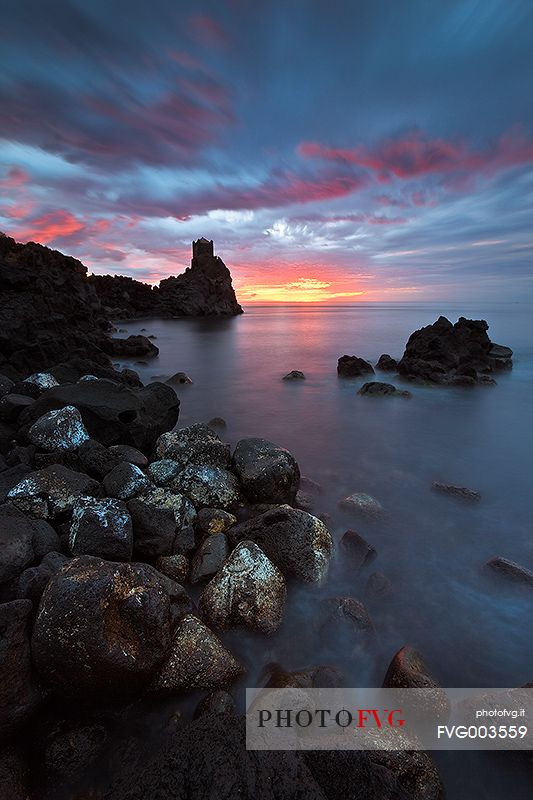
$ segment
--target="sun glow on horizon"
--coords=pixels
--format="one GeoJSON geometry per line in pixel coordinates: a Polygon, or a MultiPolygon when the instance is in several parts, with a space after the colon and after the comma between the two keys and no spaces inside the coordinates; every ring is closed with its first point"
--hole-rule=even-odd
{"type": "Polygon", "coordinates": [[[295,280],[283,284],[279,283],[265,284],[245,284],[238,288],[238,297],[245,302],[268,302],[305,303],[330,301],[340,299],[355,298],[365,294],[365,291],[337,291],[330,282],[314,278],[300,277],[295,280]]]}

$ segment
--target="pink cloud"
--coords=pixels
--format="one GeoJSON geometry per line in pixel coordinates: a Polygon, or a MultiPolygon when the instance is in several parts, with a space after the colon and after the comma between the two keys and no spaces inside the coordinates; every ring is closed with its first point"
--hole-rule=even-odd
{"type": "Polygon", "coordinates": [[[230,38],[222,26],[214,19],[207,15],[198,14],[190,17],[188,25],[190,32],[194,39],[208,46],[228,46],[230,43],[230,38]]]}

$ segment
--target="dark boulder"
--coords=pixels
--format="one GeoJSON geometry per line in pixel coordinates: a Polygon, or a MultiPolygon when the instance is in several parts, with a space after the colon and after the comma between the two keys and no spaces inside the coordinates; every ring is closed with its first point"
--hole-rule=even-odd
{"type": "Polygon", "coordinates": [[[292,503],[298,490],[300,478],[300,471],[295,458],[289,451],[274,444],[268,440],[257,438],[249,438],[238,441],[233,456],[233,466],[249,501],[253,503],[292,503]]]}
{"type": "Polygon", "coordinates": [[[64,517],[70,517],[75,499],[81,495],[100,496],[101,492],[100,484],[86,475],[69,469],[61,465],[56,464],[35,472],[30,473],[8,492],[7,500],[27,515],[39,519],[54,519],[64,517]]]}
{"type": "Polygon", "coordinates": [[[18,464],[0,472],[0,504],[5,502],[9,491],[21,481],[26,475],[32,471],[30,466],[23,464],[18,464]]]}
{"type": "Polygon", "coordinates": [[[215,432],[205,424],[198,423],[176,431],[161,434],[157,441],[156,448],[156,454],[159,459],[170,459],[175,461],[183,468],[192,463],[211,467],[228,468],[231,460],[230,449],[228,444],[222,442],[215,432]]]}
{"type": "Polygon", "coordinates": [[[107,495],[118,498],[122,500],[129,500],[149,489],[151,485],[149,480],[138,466],[127,462],[122,461],[108,473],[107,473],[103,480],[103,487],[107,495]]]}
{"type": "Polygon", "coordinates": [[[413,333],[408,340],[404,354],[398,365],[398,372],[408,379],[440,384],[471,385],[476,383],[481,374],[501,369],[512,368],[512,351],[508,348],[493,344],[487,335],[488,325],[484,320],[468,320],[462,316],[454,325],[442,315],[436,322],[413,333]]]}
{"type": "Polygon", "coordinates": [[[37,566],[27,568],[17,577],[0,585],[0,602],[6,602],[19,599],[29,599],[36,608],[45,589],[50,579],[68,562],[69,558],[61,553],[52,551],[46,554],[37,566]]]}
{"type": "Polygon", "coordinates": [[[194,555],[191,562],[191,568],[190,579],[193,584],[213,577],[220,569],[229,554],[229,548],[227,538],[224,533],[215,533],[206,537],[200,545],[194,555]]]}
{"type": "Polygon", "coordinates": [[[500,556],[494,556],[486,562],[485,567],[486,571],[496,576],[526,587],[533,588],[533,571],[515,562],[500,556]]]}
{"type": "Polygon", "coordinates": [[[192,385],[193,383],[192,379],[184,372],[178,372],[167,379],[166,383],[171,384],[188,385],[192,385]]]}
{"type": "Polygon", "coordinates": [[[129,501],[128,506],[132,519],[134,534],[134,551],[143,558],[152,558],[174,554],[188,555],[196,546],[192,526],[196,516],[194,507],[188,498],[162,488],[156,488],[144,493],[143,496],[129,501]]]}
{"type": "Polygon", "coordinates": [[[16,600],[8,603],[0,604],[0,740],[12,733],[31,716],[41,699],[40,691],[32,671],[30,642],[32,603],[28,600],[16,600]]]}
{"type": "Polygon", "coordinates": [[[28,432],[28,439],[35,446],[46,451],[62,451],[75,450],[88,440],[89,436],[83,424],[81,414],[74,406],[66,406],[60,409],[48,412],[38,419],[30,428],[28,432]]]}
{"type": "Polygon", "coordinates": [[[135,448],[128,445],[118,444],[110,446],[109,451],[112,455],[117,457],[121,461],[127,462],[143,469],[147,468],[149,463],[148,459],[142,452],[135,448]]]}
{"type": "Polygon", "coordinates": [[[230,528],[237,523],[237,517],[225,510],[214,508],[203,508],[198,513],[196,521],[196,529],[204,535],[208,535],[226,532],[230,528]]]}
{"type": "Polygon", "coordinates": [[[341,541],[341,547],[347,558],[351,566],[357,570],[367,566],[377,557],[377,550],[355,531],[351,530],[347,530],[343,535],[341,541]]]}
{"type": "Polygon", "coordinates": [[[100,481],[115,467],[119,464],[121,459],[98,441],[94,439],[89,439],[80,446],[78,453],[78,457],[81,470],[100,481]]]}
{"type": "Polygon", "coordinates": [[[375,368],[381,371],[392,372],[397,372],[398,362],[388,354],[382,354],[379,358],[375,368]]]}
{"type": "Polygon", "coordinates": [[[181,554],[174,554],[176,555],[162,556],[158,557],[155,565],[157,570],[179,584],[183,584],[187,579],[189,571],[189,561],[187,557],[181,554]]]}
{"type": "Polygon", "coordinates": [[[305,375],[302,371],[298,370],[293,370],[283,376],[282,380],[291,381],[305,380],[305,375]]]}
{"type": "Polygon", "coordinates": [[[89,556],[82,556],[71,561],[52,578],[42,596],[32,636],[33,657],[41,678],[60,694],[76,696],[105,692],[126,693],[139,690],[149,681],[165,656],[171,641],[171,601],[164,582],[155,569],[146,565],[109,562],[89,556]]]}
{"type": "Polygon", "coordinates": [[[103,348],[106,353],[113,357],[123,357],[127,358],[142,357],[156,357],[159,353],[159,348],[153,344],[151,340],[142,335],[130,335],[127,339],[117,338],[112,338],[106,339],[103,343],[103,348]]]}
{"type": "Polygon", "coordinates": [[[356,356],[344,355],[338,359],[337,372],[340,377],[357,377],[369,374],[374,374],[374,370],[370,363],[356,356]]]}
{"type": "Polygon", "coordinates": [[[16,423],[23,411],[31,407],[35,402],[33,398],[19,394],[13,393],[4,395],[0,401],[0,420],[7,423],[16,423]]]}
{"type": "Polygon", "coordinates": [[[232,472],[218,467],[213,467],[194,464],[188,464],[170,484],[171,490],[186,495],[194,504],[197,508],[208,507],[215,507],[227,510],[231,510],[242,504],[244,499],[238,479],[232,472]]]}
{"type": "Polygon", "coordinates": [[[193,719],[197,719],[201,716],[215,714],[232,714],[236,713],[236,706],[232,696],[226,690],[214,690],[204,697],[198,704],[193,715],[193,719]]]}
{"type": "Polygon", "coordinates": [[[21,423],[28,426],[45,413],[69,405],[78,409],[82,416],[83,422],[90,436],[107,446],[115,444],[128,444],[142,451],[149,451],[160,434],[173,428],[177,421],[179,412],[179,400],[172,388],[161,383],[154,383],[138,389],[104,380],[97,380],[59,386],[48,390],[24,413],[21,423]]]}
{"type": "Polygon", "coordinates": [[[244,540],[250,540],[256,543],[284,575],[295,577],[300,581],[321,583],[325,581],[333,548],[333,544],[330,533],[322,521],[306,512],[285,506],[273,509],[229,529],[228,536],[233,545],[244,540]]]}
{"type": "Polygon", "coordinates": [[[411,398],[411,393],[405,390],[401,390],[391,384],[377,381],[372,381],[364,384],[358,391],[359,395],[376,397],[379,396],[393,396],[407,398],[411,398]]]}
{"type": "Polygon", "coordinates": [[[0,398],[7,394],[9,394],[13,391],[14,383],[10,378],[0,373],[0,398]]]}
{"type": "Polygon", "coordinates": [[[368,576],[364,593],[366,598],[371,601],[380,600],[387,597],[392,591],[393,587],[391,582],[381,571],[377,571],[368,576]]]}
{"type": "Polygon", "coordinates": [[[10,800],[28,800],[30,797],[30,771],[21,750],[12,745],[8,745],[0,749],[0,797],[10,800]]]}
{"type": "Polygon", "coordinates": [[[179,473],[183,468],[181,464],[171,459],[165,458],[152,462],[147,469],[147,476],[156,486],[161,487],[168,486],[171,482],[179,473]]]}
{"type": "Polygon", "coordinates": [[[13,505],[8,504],[0,506],[0,584],[7,582],[18,576],[29,566],[37,562],[48,553],[59,549],[59,541],[57,535],[51,526],[43,521],[31,519],[13,505]]]}
{"type": "Polygon", "coordinates": [[[371,618],[363,603],[352,597],[325,598],[321,603],[321,613],[318,621],[322,637],[329,641],[334,641],[341,637],[345,651],[352,655],[362,649],[367,648],[375,639],[375,629],[371,618]]]}
{"type": "Polygon", "coordinates": [[[69,549],[74,556],[87,555],[95,556],[112,561],[129,561],[132,555],[133,543],[133,529],[130,515],[125,503],[120,500],[112,498],[97,499],[89,497],[78,497],[74,503],[69,536],[69,549]]]}

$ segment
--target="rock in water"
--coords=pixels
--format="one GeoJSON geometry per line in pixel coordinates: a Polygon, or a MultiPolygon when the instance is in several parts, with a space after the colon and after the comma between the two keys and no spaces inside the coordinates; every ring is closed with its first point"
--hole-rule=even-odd
{"type": "Polygon", "coordinates": [[[99,380],[59,386],[48,390],[26,410],[22,424],[31,423],[46,412],[69,405],[76,407],[81,414],[85,426],[90,436],[107,446],[115,444],[128,444],[142,451],[149,451],[161,433],[172,428],[177,422],[179,411],[179,400],[172,388],[161,383],[154,383],[138,389],[106,380],[99,380]]]}
{"type": "Polygon", "coordinates": [[[478,492],[469,488],[446,484],[435,481],[432,484],[432,489],[439,492],[470,501],[477,501],[481,499],[481,494],[478,492]]]}
{"type": "Polygon", "coordinates": [[[170,598],[162,577],[149,565],[113,563],[89,556],[82,556],[71,561],[52,578],[42,596],[32,636],[32,654],[41,678],[60,694],[79,696],[104,692],[126,693],[139,690],[149,681],[166,654],[171,641],[171,609],[170,598]]]}
{"type": "Polygon", "coordinates": [[[454,325],[442,315],[436,322],[413,333],[408,340],[404,354],[398,365],[399,373],[409,379],[441,384],[465,384],[469,378],[472,383],[483,382],[483,373],[512,368],[512,352],[509,348],[493,344],[487,335],[488,325],[484,320],[468,320],[462,316],[454,325]]]}
{"type": "Polygon", "coordinates": [[[17,600],[12,602],[0,604],[0,739],[12,733],[29,718],[40,700],[41,695],[32,671],[30,643],[32,604],[29,600],[17,600]]]}
{"type": "Polygon", "coordinates": [[[368,374],[374,374],[374,369],[368,362],[361,358],[354,356],[344,355],[338,359],[337,373],[341,377],[357,377],[368,374]]]}
{"type": "Polygon", "coordinates": [[[84,427],[81,415],[75,407],[70,406],[65,407],[46,413],[35,422],[28,431],[28,438],[31,443],[46,451],[71,450],[76,449],[89,439],[89,435],[84,427]]]}
{"type": "Polygon", "coordinates": [[[293,503],[299,486],[300,476],[300,471],[295,458],[289,451],[274,444],[268,440],[256,438],[246,438],[238,442],[233,455],[233,466],[248,499],[253,503],[293,503]]]}
{"type": "Polygon", "coordinates": [[[227,535],[233,544],[246,540],[254,541],[284,575],[296,577],[299,581],[321,583],[326,581],[333,545],[330,533],[322,521],[306,512],[285,505],[268,511],[236,526],[230,528],[227,535]]]}
{"type": "Polygon", "coordinates": [[[376,365],[376,369],[383,371],[392,372],[396,372],[398,364],[397,361],[388,354],[382,354],[379,359],[376,365]]]}
{"type": "Polygon", "coordinates": [[[80,497],[75,501],[69,535],[69,548],[73,555],[90,555],[114,561],[127,561],[131,559],[133,544],[133,531],[131,518],[126,505],[119,500],[110,498],[99,500],[87,497],[80,497]]]}
{"type": "Polygon", "coordinates": [[[351,566],[358,570],[365,566],[367,566],[377,557],[377,550],[355,531],[351,530],[347,530],[342,537],[341,541],[341,545],[349,560],[351,566]]]}
{"type": "Polygon", "coordinates": [[[358,395],[371,396],[394,396],[407,398],[411,398],[411,393],[405,390],[401,390],[391,384],[377,381],[372,381],[364,384],[358,391],[358,395]]]}
{"type": "Polygon", "coordinates": [[[346,497],[339,502],[339,507],[347,511],[353,511],[370,517],[374,517],[383,513],[383,508],[379,501],[365,493],[356,492],[346,497]]]}
{"type": "Polygon", "coordinates": [[[295,380],[304,380],[306,376],[302,371],[298,370],[293,370],[283,376],[282,380],[292,381],[295,380]]]}
{"type": "Polygon", "coordinates": [[[185,615],[174,637],[168,658],[150,687],[151,691],[158,693],[172,693],[181,689],[212,689],[229,684],[245,671],[229,651],[224,646],[215,634],[197,618],[191,615],[185,615]]]}
{"type": "Polygon", "coordinates": [[[286,594],[286,583],[281,573],[254,542],[241,541],[204,590],[200,599],[200,611],[203,618],[213,627],[222,629],[242,625],[268,635],[276,631],[281,622],[286,594]]]}
{"type": "Polygon", "coordinates": [[[501,556],[495,556],[487,561],[485,565],[485,569],[495,575],[508,580],[533,589],[533,571],[521,566],[517,563],[501,556]]]}

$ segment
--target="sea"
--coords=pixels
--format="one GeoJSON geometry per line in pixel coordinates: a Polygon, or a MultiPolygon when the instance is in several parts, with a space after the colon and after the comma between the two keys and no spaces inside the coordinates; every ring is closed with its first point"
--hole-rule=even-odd
{"type": "MultiPolygon", "coordinates": [[[[181,403],[179,427],[221,416],[228,425],[219,435],[234,445],[242,437],[264,437],[292,451],[303,473],[321,485],[313,513],[326,515],[336,544],[347,529],[355,530],[378,550],[371,566],[357,573],[337,547],[327,584],[319,588],[290,586],[283,625],[276,635],[268,639],[237,631],[224,638],[248,669],[242,687],[263,685],[266,664],[278,663],[287,671],[325,663],[341,668],[352,686],[380,686],[393,654],[406,643],[417,649],[440,684],[452,687],[512,687],[533,681],[533,592],[487,575],[482,566],[491,556],[501,555],[533,570],[533,306],[528,304],[454,304],[394,303],[249,305],[242,316],[227,319],[197,318],[128,320],[119,324],[121,336],[140,333],[154,336],[160,356],[147,362],[121,361],[119,365],[134,368],[145,383],[186,371],[194,383],[176,387],[181,403]],[[412,397],[363,397],[356,392],[367,378],[339,379],[335,368],[341,355],[357,355],[375,364],[383,352],[400,359],[410,333],[435,321],[442,314],[454,322],[461,316],[488,321],[491,340],[514,350],[514,369],[496,375],[497,385],[466,389],[405,385],[389,373],[377,373],[375,377],[410,390],[412,397]],[[376,642],[371,651],[354,649],[350,629],[344,628],[335,636],[324,637],[319,624],[321,599],[352,596],[365,602],[376,629],[376,642]],[[368,493],[383,505],[384,515],[375,519],[357,518],[339,508],[339,500],[355,491],[368,493]],[[433,480],[468,487],[481,492],[480,502],[468,502],[432,491],[433,480]],[[393,585],[389,596],[378,599],[367,598],[366,582],[373,571],[382,572],[393,585]],[[281,380],[291,369],[304,371],[303,381],[281,380]]],[[[533,797],[533,771],[513,755],[435,753],[449,800],[533,797]]]]}

